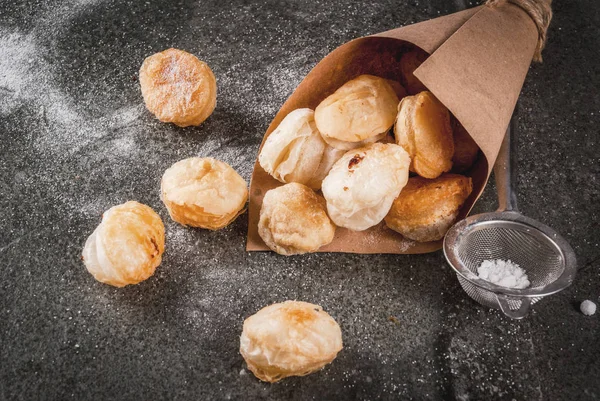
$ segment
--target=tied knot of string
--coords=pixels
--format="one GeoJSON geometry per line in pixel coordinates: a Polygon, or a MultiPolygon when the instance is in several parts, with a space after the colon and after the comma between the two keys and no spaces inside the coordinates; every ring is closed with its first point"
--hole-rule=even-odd
{"type": "Polygon", "coordinates": [[[551,0],[487,0],[486,5],[493,7],[497,7],[507,3],[510,3],[518,6],[522,9],[529,15],[536,25],[538,32],[538,41],[533,60],[539,62],[543,61],[541,53],[545,45],[549,25],[552,18],[551,0]]]}

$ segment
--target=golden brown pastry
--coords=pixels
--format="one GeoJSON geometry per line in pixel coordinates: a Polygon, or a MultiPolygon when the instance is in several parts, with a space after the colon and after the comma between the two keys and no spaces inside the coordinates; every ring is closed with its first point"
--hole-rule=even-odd
{"type": "Polygon", "coordinates": [[[139,79],[143,96],[146,106],[160,121],[173,123],[181,127],[200,124],[208,118],[216,106],[216,98],[217,90],[215,77],[209,66],[190,53],[173,48],[157,53],[145,59],[140,70],[139,79]]]}
{"type": "Polygon", "coordinates": [[[456,220],[459,210],[472,191],[472,182],[471,178],[455,174],[445,174],[433,180],[412,176],[393,204],[385,220],[387,226],[401,234],[405,237],[420,242],[435,241],[441,239],[456,220]]]}
{"type": "Polygon", "coordinates": [[[372,143],[384,137],[386,133],[393,125],[399,100],[395,92],[386,79],[381,78],[370,75],[362,75],[347,82],[319,104],[315,110],[315,120],[317,128],[327,143],[336,148],[348,150],[372,143]]]}
{"type": "Polygon", "coordinates": [[[455,118],[454,120],[453,134],[454,144],[453,166],[452,170],[456,172],[462,172],[468,170],[474,163],[477,158],[479,150],[479,147],[466,130],[455,118]]]}
{"type": "Polygon", "coordinates": [[[310,108],[295,109],[287,115],[273,132],[267,138],[260,152],[258,159],[264,170],[276,179],[284,183],[297,182],[308,186],[314,189],[319,189],[322,181],[329,171],[334,162],[342,156],[344,151],[330,147],[323,139],[316,127],[314,120],[314,113],[310,108]]]}
{"type": "Polygon", "coordinates": [[[415,49],[404,54],[400,60],[400,67],[403,75],[405,87],[409,95],[414,95],[427,89],[414,75],[414,71],[427,59],[428,55],[427,53],[419,49],[415,49]]]}
{"type": "Polygon", "coordinates": [[[161,256],[165,248],[165,237],[164,226],[160,217],[149,207],[134,201],[129,201],[124,204],[112,207],[104,213],[102,221],[86,241],[82,254],[83,261],[87,269],[98,281],[118,287],[141,282],[153,275],[156,268],[161,262],[161,256]]]}
{"type": "Polygon", "coordinates": [[[335,232],[335,227],[327,215],[324,199],[306,186],[298,183],[290,183],[266,192],[260,211],[260,219],[258,225],[258,233],[269,248],[282,255],[291,255],[317,251],[320,247],[332,242],[335,232]]]}
{"type": "Polygon", "coordinates": [[[362,231],[381,222],[389,210],[394,200],[408,181],[410,159],[406,151],[401,147],[395,144],[388,144],[376,143],[369,146],[349,151],[336,162],[323,182],[322,191],[327,203],[328,214],[336,225],[356,231],[362,231]]]}
{"type": "Polygon", "coordinates": [[[215,230],[225,227],[243,212],[248,196],[247,185],[243,178],[228,164],[211,158],[203,158],[193,157],[177,162],[164,172],[161,182],[161,197],[173,220],[184,225],[215,230]]]}
{"type": "Polygon", "coordinates": [[[403,147],[408,153],[412,159],[410,169],[425,178],[435,178],[451,169],[454,150],[452,130],[450,123],[450,115],[446,107],[429,92],[425,91],[413,96],[407,96],[400,103],[398,107],[398,113],[394,130],[397,144],[403,147]]]}
{"type": "Polygon", "coordinates": [[[244,321],[242,333],[240,339],[240,352],[248,366],[255,376],[261,380],[273,383],[290,376],[303,376],[319,370],[334,360],[338,353],[343,348],[341,330],[336,321],[319,306],[310,303],[297,301],[287,301],[265,307],[244,321]]]}

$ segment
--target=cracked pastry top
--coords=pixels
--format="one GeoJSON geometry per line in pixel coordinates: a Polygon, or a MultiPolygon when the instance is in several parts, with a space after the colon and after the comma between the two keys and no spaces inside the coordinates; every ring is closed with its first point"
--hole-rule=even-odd
{"type": "Polygon", "coordinates": [[[343,347],[341,329],[335,320],[319,306],[311,303],[296,301],[286,301],[265,307],[244,321],[242,333],[240,339],[240,352],[245,360],[249,369],[261,380],[269,382],[276,382],[286,377],[293,376],[302,376],[315,372],[334,360],[343,347]]]}
{"type": "Polygon", "coordinates": [[[399,100],[394,89],[386,79],[370,75],[360,75],[343,85],[319,104],[315,110],[315,120],[317,128],[325,141],[335,148],[347,150],[367,145],[383,138],[392,126],[397,113],[397,107],[399,100]]]}
{"type": "Polygon", "coordinates": [[[144,61],[140,69],[139,78],[142,93],[147,109],[155,115],[161,122],[170,122],[182,127],[199,125],[210,116],[216,105],[217,86],[215,77],[209,66],[190,53],[180,50],[171,48],[148,57],[144,61]]]}
{"type": "Polygon", "coordinates": [[[244,211],[248,195],[247,185],[243,178],[228,164],[212,158],[206,158],[192,157],[173,164],[163,175],[161,182],[161,197],[173,220],[183,225],[215,230],[225,227],[244,211]]]}

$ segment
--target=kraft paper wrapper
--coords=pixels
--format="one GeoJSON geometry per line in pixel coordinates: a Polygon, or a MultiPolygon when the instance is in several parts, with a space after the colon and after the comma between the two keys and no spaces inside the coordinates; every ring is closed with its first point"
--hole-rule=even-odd
{"type": "MultiPolygon", "coordinates": [[[[403,53],[416,46],[430,54],[427,60],[415,71],[415,75],[451,112],[472,136],[482,151],[477,163],[465,174],[473,178],[473,192],[462,207],[459,220],[467,215],[481,194],[490,175],[536,47],[538,32],[534,23],[526,13],[512,3],[496,8],[483,6],[351,41],[337,48],[314,67],[278,112],[266,132],[262,143],[288,113],[298,108],[315,108],[325,98],[350,79],[362,74],[370,74],[402,82],[398,61],[403,53]]],[[[422,243],[410,241],[388,228],[382,223],[365,231],[357,232],[338,227],[333,241],[318,252],[343,252],[367,254],[379,253],[406,254],[433,252],[441,248],[442,241],[422,243]]],[[[259,214],[263,196],[269,190],[283,184],[271,177],[256,161],[250,187],[249,222],[247,251],[269,250],[258,234],[259,214]]]]}

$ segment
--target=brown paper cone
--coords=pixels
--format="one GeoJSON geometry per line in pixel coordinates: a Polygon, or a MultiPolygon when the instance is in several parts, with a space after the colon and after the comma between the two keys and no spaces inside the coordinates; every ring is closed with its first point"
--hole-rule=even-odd
{"type": "MultiPolygon", "coordinates": [[[[414,73],[425,85],[453,114],[471,135],[484,154],[466,174],[473,178],[473,192],[463,207],[459,218],[466,216],[483,191],[490,174],[536,47],[538,36],[537,28],[528,15],[517,6],[507,4],[496,8],[482,6],[431,20],[351,41],[336,49],[315,66],[281,108],[266,131],[263,142],[288,113],[298,108],[315,108],[325,98],[346,82],[359,75],[366,73],[402,82],[399,66],[400,56],[416,45],[431,55],[414,73]]],[[[441,248],[441,241],[422,243],[410,241],[388,228],[382,223],[363,232],[355,232],[338,227],[333,242],[321,248],[320,252],[380,253],[407,254],[432,252],[441,248]]],[[[267,191],[282,184],[264,171],[257,161],[255,165],[250,188],[249,223],[247,251],[269,250],[258,234],[257,229],[262,198],[267,191]]]]}

